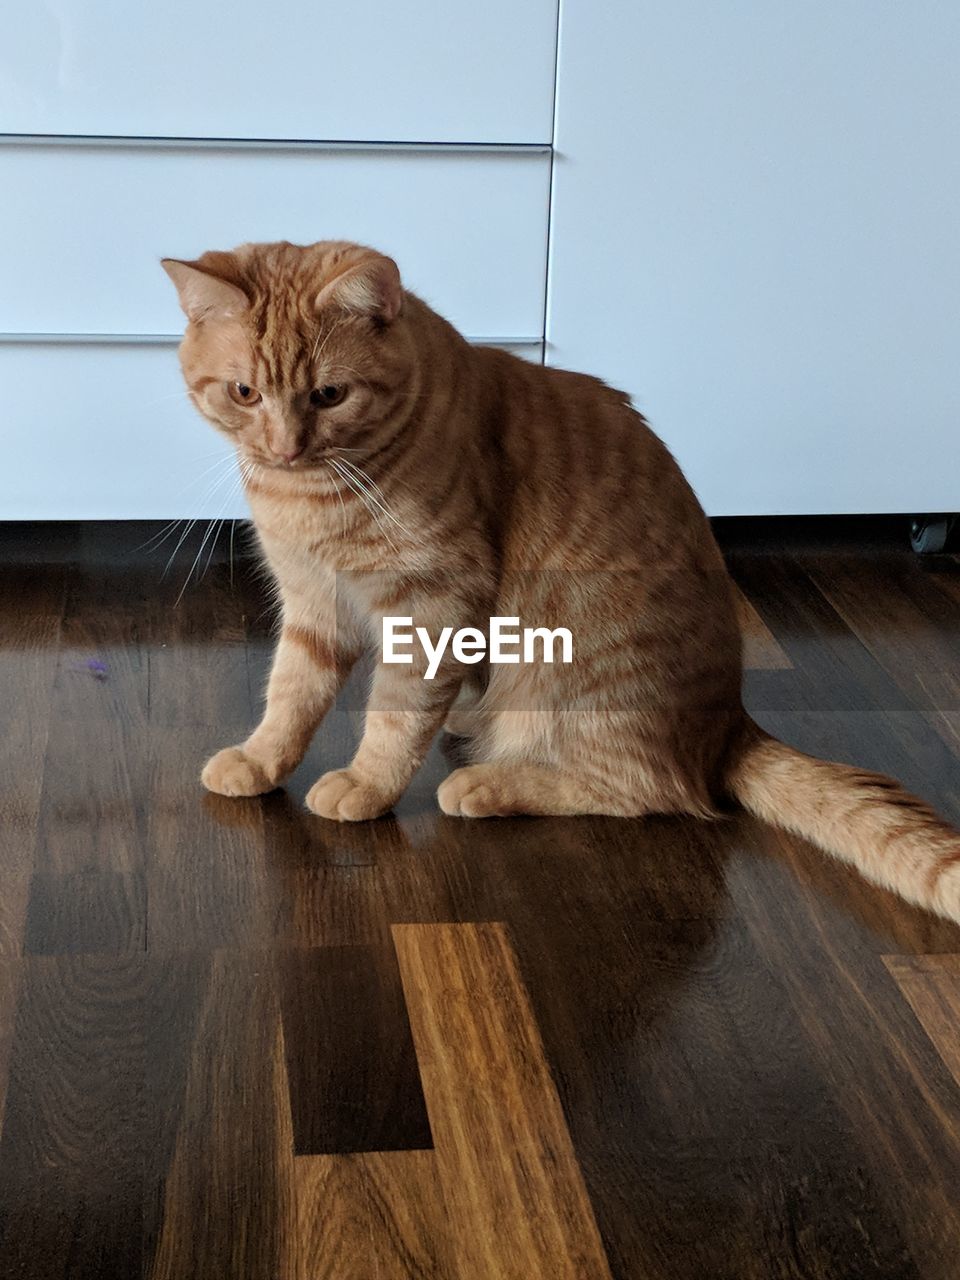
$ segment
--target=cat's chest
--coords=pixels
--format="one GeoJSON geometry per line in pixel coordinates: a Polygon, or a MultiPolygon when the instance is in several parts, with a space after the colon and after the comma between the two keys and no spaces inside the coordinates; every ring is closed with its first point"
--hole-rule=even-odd
{"type": "Polygon", "coordinates": [[[306,599],[320,589],[325,589],[336,576],[379,578],[389,561],[384,551],[371,541],[359,540],[338,531],[331,531],[321,525],[311,525],[300,522],[261,522],[255,520],[259,540],[266,560],[283,594],[306,599]]]}
{"type": "Polygon", "coordinates": [[[420,512],[403,510],[403,517],[371,512],[365,504],[322,501],[312,494],[287,496],[283,501],[252,492],[249,502],[263,553],[281,588],[299,595],[308,592],[313,581],[338,573],[378,582],[386,575],[399,572],[434,572],[441,568],[448,571],[458,562],[455,547],[417,535],[420,512]]]}

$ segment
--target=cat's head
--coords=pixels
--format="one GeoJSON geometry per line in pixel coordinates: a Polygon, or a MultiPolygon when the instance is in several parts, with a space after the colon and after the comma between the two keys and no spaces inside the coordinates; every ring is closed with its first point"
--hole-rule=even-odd
{"type": "Polygon", "coordinates": [[[376,449],[380,437],[398,423],[398,417],[415,393],[415,349],[404,320],[405,297],[396,263],[390,258],[363,247],[338,241],[299,246],[284,243],[241,246],[232,252],[207,252],[195,261],[163,260],[189,322],[179,352],[190,397],[202,414],[233,442],[242,456],[261,465],[291,469],[317,467],[337,448],[362,453],[376,449]]]}

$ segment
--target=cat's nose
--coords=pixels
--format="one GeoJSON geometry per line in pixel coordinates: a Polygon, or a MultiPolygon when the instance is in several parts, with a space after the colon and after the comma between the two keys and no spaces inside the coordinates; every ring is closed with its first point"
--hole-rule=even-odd
{"type": "Polygon", "coordinates": [[[293,462],[302,455],[305,449],[305,445],[301,445],[294,450],[287,452],[281,452],[279,455],[280,458],[289,464],[293,462]]]}

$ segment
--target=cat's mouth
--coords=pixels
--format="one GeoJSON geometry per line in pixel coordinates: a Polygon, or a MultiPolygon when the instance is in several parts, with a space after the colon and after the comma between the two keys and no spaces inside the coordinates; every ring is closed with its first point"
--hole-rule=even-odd
{"type": "Polygon", "coordinates": [[[322,450],[312,450],[309,455],[305,453],[292,458],[288,458],[248,453],[243,455],[245,461],[260,467],[272,470],[284,472],[300,471],[316,469],[324,465],[328,451],[322,450]]]}
{"type": "Polygon", "coordinates": [[[255,450],[242,450],[240,456],[243,463],[269,470],[289,473],[294,472],[319,471],[332,465],[344,465],[349,468],[354,465],[353,458],[358,450],[345,450],[340,446],[321,444],[313,444],[303,452],[293,457],[283,457],[255,450]],[[345,453],[351,454],[351,459],[344,458],[345,453]]]}

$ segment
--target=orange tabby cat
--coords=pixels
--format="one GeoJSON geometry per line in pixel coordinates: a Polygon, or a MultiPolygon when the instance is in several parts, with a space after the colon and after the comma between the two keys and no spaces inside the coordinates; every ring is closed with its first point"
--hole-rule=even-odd
{"type": "Polygon", "coordinates": [[[206,253],[197,262],[164,261],[189,322],[180,352],[185,379],[196,408],[236,446],[259,539],[282,598],[282,626],[261,723],[243,744],[221,750],[201,774],[207,788],[230,797],[267,792],[297,765],[358,654],[379,644],[383,616],[410,616],[433,635],[443,627],[483,626],[495,614],[570,629],[576,644],[573,663],[465,666],[447,652],[434,679],[424,680],[425,659],[376,666],[361,743],[350,765],[319,778],[306,799],[314,813],[340,821],[375,818],[397,802],[443,723],[472,739],[472,765],[455,770],[438,789],[439,806],[450,815],[681,813],[713,817],[734,799],[762,818],[807,837],[908,898],[960,919],[960,837],[928,808],[884,777],[805,756],[760,731],[742,709],[740,639],[728,577],[707,520],[669,452],[622,394],[589,377],[533,365],[499,350],[475,348],[403,286],[393,260],[352,243],[322,242],[305,248],[283,243],[206,253]]]}

